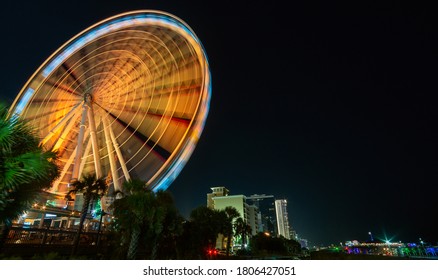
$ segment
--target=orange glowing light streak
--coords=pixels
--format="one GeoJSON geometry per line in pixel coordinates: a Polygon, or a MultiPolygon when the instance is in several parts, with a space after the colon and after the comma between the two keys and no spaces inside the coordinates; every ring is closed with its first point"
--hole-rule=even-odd
{"type": "Polygon", "coordinates": [[[50,56],[28,81],[10,108],[39,128],[43,144],[61,150],[59,163],[63,164],[61,177],[52,190],[62,191],[65,183],[85,172],[99,172],[99,162],[102,174],[110,174],[114,178],[129,178],[129,173],[134,172],[149,184],[152,189],[165,189],[178,174],[190,156],[200,136],[208,113],[211,90],[210,75],[207,58],[199,40],[189,26],[180,19],[167,13],[156,11],[134,11],[109,18],[90,27],[71,39],[50,56]],[[93,147],[93,161],[90,155],[93,147]],[[83,101],[90,97],[89,103],[83,101]]]}

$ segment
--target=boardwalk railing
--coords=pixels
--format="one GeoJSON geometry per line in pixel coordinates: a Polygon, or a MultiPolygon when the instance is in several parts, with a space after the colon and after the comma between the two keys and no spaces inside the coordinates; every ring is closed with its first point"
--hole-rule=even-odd
{"type": "MultiPolygon", "coordinates": [[[[69,255],[71,251],[75,237],[77,233],[77,228],[68,229],[54,228],[42,228],[20,227],[12,227],[9,232],[2,250],[0,254],[13,255],[13,254],[30,256],[43,253],[52,252],[56,252],[62,255],[69,255]]],[[[88,231],[83,233],[82,231],[79,242],[79,249],[78,253],[87,255],[91,255],[105,252],[105,247],[108,242],[108,235],[106,232],[88,231]]]]}

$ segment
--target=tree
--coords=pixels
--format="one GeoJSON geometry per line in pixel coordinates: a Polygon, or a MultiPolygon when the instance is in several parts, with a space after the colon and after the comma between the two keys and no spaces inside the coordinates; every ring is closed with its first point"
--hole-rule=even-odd
{"type": "Polygon", "coordinates": [[[122,198],[115,200],[112,207],[114,210],[113,214],[115,218],[116,228],[122,233],[122,240],[129,240],[129,245],[127,255],[127,259],[135,259],[137,254],[141,230],[145,221],[152,215],[151,210],[154,198],[152,192],[147,189],[145,182],[136,179],[123,182],[123,190],[124,190],[122,198]],[[128,237],[123,235],[128,235],[128,237]]]}
{"type": "Polygon", "coordinates": [[[266,257],[267,256],[281,256],[286,254],[286,250],[283,241],[279,238],[270,236],[265,233],[259,233],[251,238],[251,250],[254,255],[266,257]]]}
{"type": "Polygon", "coordinates": [[[241,237],[242,245],[243,248],[245,248],[246,242],[246,237],[250,235],[252,230],[251,231],[251,227],[247,224],[245,222],[241,217],[239,217],[235,220],[234,224],[234,228],[235,234],[241,237]]]}
{"type": "Polygon", "coordinates": [[[225,212],[227,218],[225,223],[223,233],[226,235],[227,239],[226,256],[228,257],[230,252],[231,242],[231,240],[233,236],[233,222],[236,218],[240,217],[240,213],[237,210],[237,209],[231,206],[227,206],[223,211],[225,212]]]}
{"type": "Polygon", "coordinates": [[[287,251],[288,255],[294,255],[296,256],[301,254],[302,252],[301,244],[297,241],[292,239],[287,239],[283,238],[283,241],[287,251]]]}
{"type": "Polygon", "coordinates": [[[184,220],[180,215],[174,203],[174,200],[170,193],[166,191],[158,191],[156,194],[158,208],[162,209],[162,215],[158,216],[155,222],[154,231],[155,242],[152,242],[152,246],[151,259],[173,259],[177,258],[177,242],[178,238],[182,233],[182,225],[184,220]]]}
{"type": "MultiPolygon", "coordinates": [[[[121,199],[116,199],[113,205],[116,227],[122,235],[122,240],[129,240],[129,245],[127,255],[127,259],[136,259],[139,247],[143,244],[149,253],[150,259],[156,259],[158,254],[158,249],[166,247],[165,241],[171,242],[175,242],[176,236],[181,229],[181,225],[177,225],[180,220],[172,197],[168,192],[160,191],[155,193],[148,189],[145,182],[137,179],[124,182],[123,187],[124,192],[121,199]]],[[[164,259],[167,256],[161,255],[164,259]]]]}
{"type": "Polygon", "coordinates": [[[217,210],[211,209],[205,206],[199,206],[191,211],[190,219],[184,223],[184,231],[178,243],[182,256],[187,259],[203,259],[207,257],[207,251],[210,249],[215,249],[216,244],[216,240],[219,234],[223,232],[224,224],[227,219],[225,212],[217,210]]]}
{"type": "Polygon", "coordinates": [[[253,254],[257,256],[264,256],[262,257],[271,256],[298,256],[301,252],[301,248],[300,244],[296,241],[287,239],[282,236],[278,237],[273,237],[264,233],[259,233],[251,238],[251,249],[253,254]]]}
{"type": "Polygon", "coordinates": [[[0,224],[3,223],[3,229],[0,235],[0,250],[4,242],[12,225],[12,221],[16,219],[35,202],[42,190],[49,188],[51,184],[59,175],[59,169],[56,163],[57,154],[50,150],[46,150],[40,145],[34,129],[25,121],[21,120],[17,115],[8,115],[8,111],[5,107],[0,105],[0,224]]]}
{"type": "Polygon", "coordinates": [[[84,199],[80,219],[79,228],[75,237],[72,251],[72,255],[76,254],[78,248],[80,237],[82,231],[83,225],[87,215],[90,203],[94,202],[101,198],[106,194],[108,187],[106,180],[102,177],[97,179],[95,174],[87,174],[82,177],[82,180],[76,180],[72,182],[70,186],[71,188],[66,196],[67,198],[74,194],[82,193],[84,199]]]}

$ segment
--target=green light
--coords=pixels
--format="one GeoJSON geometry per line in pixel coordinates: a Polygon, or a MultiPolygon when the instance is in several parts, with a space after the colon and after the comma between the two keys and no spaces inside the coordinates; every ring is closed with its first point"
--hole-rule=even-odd
{"type": "Polygon", "coordinates": [[[101,210],[102,212],[101,202],[99,199],[95,205],[94,210],[93,208],[92,214],[93,218],[98,218],[96,217],[100,216],[101,210]]]}
{"type": "Polygon", "coordinates": [[[56,202],[51,200],[47,200],[46,202],[46,206],[50,206],[55,207],[56,206],[56,202]]]}

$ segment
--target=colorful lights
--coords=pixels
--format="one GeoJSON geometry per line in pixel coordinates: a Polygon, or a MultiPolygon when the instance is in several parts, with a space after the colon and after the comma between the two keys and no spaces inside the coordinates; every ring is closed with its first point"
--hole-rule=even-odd
{"type": "Polygon", "coordinates": [[[98,23],[80,33],[57,50],[36,72],[23,88],[10,110],[18,114],[39,129],[42,145],[61,151],[61,175],[49,191],[58,194],[66,194],[73,174],[96,173],[100,163],[102,174],[108,175],[109,183],[119,184],[133,173],[148,184],[154,191],[167,189],[179,174],[193,152],[203,130],[208,113],[212,86],[207,56],[201,43],[192,30],[180,19],[172,15],[157,11],[135,11],[115,16],[98,23]],[[90,128],[91,123],[95,123],[95,129],[90,128]],[[83,114],[86,109],[92,113],[83,114]]]}
{"type": "Polygon", "coordinates": [[[208,256],[211,257],[218,255],[218,250],[216,249],[208,249],[207,252],[208,256]]]}
{"type": "Polygon", "coordinates": [[[114,32],[128,27],[148,24],[153,25],[170,27],[182,30],[192,37],[195,41],[199,43],[199,41],[190,29],[179,21],[174,17],[150,13],[148,14],[135,14],[116,19],[107,23],[100,25],[101,26],[96,25],[83,34],[75,40],[67,47],[47,65],[42,72],[43,77],[49,76],[51,72],[61,65],[66,59],[86,45],[96,39],[110,32],[114,32]]]}
{"type": "Polygon", "coordinates": [[[14,114],[19,115],[23,110],[28,103],[32,96],[34,92],[34,89],[30,88],[28,88],[21,99],[18,103],[16,107],[15,106],[14,114]]]}
{"type": "MultiPolygon", "coordinates": [[[[392,242],[389,240],[384,240],[381,242],[359,242],[355,244],[349,241],[345,242],[345,244],[349,244],[343,248],[344,253],[351,254],[356,254],[379,255],[389,257],[422,258],[420,259],[436,258],[438,254],[438,247],[427,244],[421,239],[419,240],[423,242],[422,246],[416,243],[412,243],[392,242]]],[[[333,252],[336,250],[332,248],[333,252]]]]}

